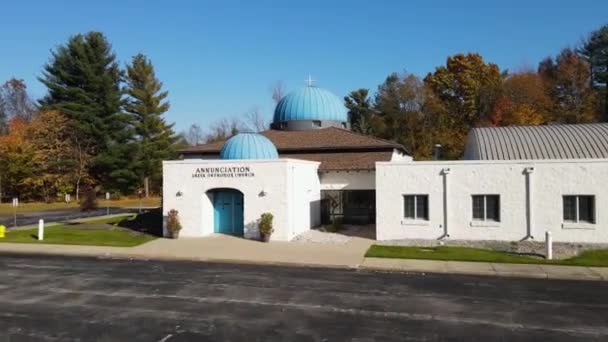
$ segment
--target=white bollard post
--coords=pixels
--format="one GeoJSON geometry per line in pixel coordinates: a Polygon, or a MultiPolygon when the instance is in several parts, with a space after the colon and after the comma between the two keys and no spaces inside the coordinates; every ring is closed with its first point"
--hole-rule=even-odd
{"type": "Polygon", "coordinates": [[[551,232],[547,231],[546,230],[545,239],[545,251],[546,259],[548,260],[552,260],[552,239],[551,232]]]}
{"type": "Polygon", "coordinates": [[[39,220],[38,229],[38,240],[41,241],[44,239],[44,220],[42,219],[39,220]]]}

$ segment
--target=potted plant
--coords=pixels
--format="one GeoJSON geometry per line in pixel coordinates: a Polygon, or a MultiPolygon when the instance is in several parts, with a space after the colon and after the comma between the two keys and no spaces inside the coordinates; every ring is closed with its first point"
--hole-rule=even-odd
{"type": "Polygon", "coordinates": [[[169,233],[169,237],[175,239],[177,239],[179,235],[179,231],[180,231],[182,227],[180,221],[179,223],[178,211],[174,209],[171,209],[168,213],[167,222],[166,226],[169,233]]]}
{"type": "Polygon", "coordinates": [[[270,213],[263,213],[260,220],[259,227],[260,234],[261,238],[261,241],[265,242],[269,242],[271,234],[274,232],[273,225],[273,215],[270,213]]]}

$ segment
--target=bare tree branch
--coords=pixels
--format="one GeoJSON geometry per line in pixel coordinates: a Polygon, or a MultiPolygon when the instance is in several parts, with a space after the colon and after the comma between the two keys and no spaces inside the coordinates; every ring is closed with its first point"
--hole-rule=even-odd
{"type": "Polygon", "coordinates": [[[184,136],[189,145],[195,146],[203,142],[204,142],[204,135],[203,131],[199,125],[197,124],[192,124],[189,128],[187,132],[184,136]]]}
{"type": "Polygon", "coordinates": [[[269,125],[268,121],[264,118],[261,112],[258,107],[253,107],[251,110],[245,113],[245,125],[248,131],[260,132],[268,129],[269,125]]]}
{"type": "Polygon", "coordinates": [[[283,81],[282,80],[278,80],[271,86],[272,98],[276,105],[277,104],[278,104],[281,99],[285,96],[285,86],[283,81]]]}

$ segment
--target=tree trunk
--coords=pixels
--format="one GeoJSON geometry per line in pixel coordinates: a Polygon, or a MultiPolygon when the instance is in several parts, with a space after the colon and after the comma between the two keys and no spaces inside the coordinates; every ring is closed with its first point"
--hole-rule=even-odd
{"type": "Polygon", "coordinates": [[[79,198],[80,184],[80,177],[78,177],[76,184],[76,192],[75,190],[76,196],[76,202],[79,202],[79,198]]]}
{"type": "Polygon", "coordinates": [[[149,198],[149,177],[146,176],[144,179],[144,185],[145,197],[148,198],[149,198]]]}

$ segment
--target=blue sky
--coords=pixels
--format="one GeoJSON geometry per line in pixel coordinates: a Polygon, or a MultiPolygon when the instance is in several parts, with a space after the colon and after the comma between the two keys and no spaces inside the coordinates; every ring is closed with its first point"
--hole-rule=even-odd
{"type": "Polygon", "coordinates": [[[172,107],[166,116],[180,131],[195,122],[205,127],[218,118],[242,115],[256,106],[270,119],[273,108],[270,87],[277,80],[283,80],[288,90],[302,86],[309,73],[323,87],[342,97],[352,90],[362,87],[374,90],[390,72],[408,71],[423,76],[445,62],[446,56],[461,52],[480,52],[486,60],[510,70],[536,66],[540,59],[557,53],[561,48],[576,44],[589,32],[608,22],[608,1],[511,1],[496,5],[494,1],[362,1],[358,0],[252,1],[30,1],[20,0],[3,4],[0,19],[1,42],[0,47],[0,81],[15,77],[24,79],[35,98],[44,95],[45,89],[36,79],[54,47],[65,42],[70,35],[95,30],[104,32],[110,40],[121,63],[126,63],[132,55],[142,52],[151,58],[167,90],[172,107]]]}

